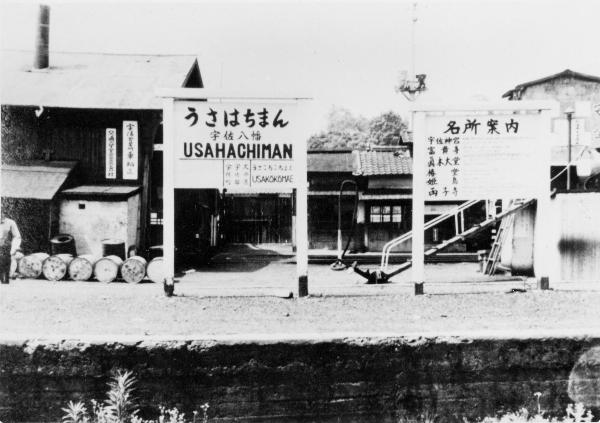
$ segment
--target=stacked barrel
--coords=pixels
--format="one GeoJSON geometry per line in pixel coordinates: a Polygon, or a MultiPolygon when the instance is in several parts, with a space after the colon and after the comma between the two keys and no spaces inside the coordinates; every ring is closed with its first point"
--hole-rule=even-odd
{"type": "MultiPolygon", "coordinates": [[[[162,267],[162,257],[156,257],[148,263],[143,257],[134,254],[126,258],[125,242],[119,240],[111,239],[102,240],[102,257],[91,255],[76,255],[75,243],[71,235],[58,235],[51,239],[51,255],[41,252],[27,255],[21,258],[18,263],[18,273],[25,278],[38,278],[42,276],[49,281],[58,281],[68,279],[75,281],[87,281],[93,279],[101,282],[110,283],[120,278],[127,283],[136,284],[144,280],[147,276],[149,280],[158,283],[162,283],[164,279],[164,273],[162,267]]],[[[133,254],[136,250],[130,249],[133,254]]]]}

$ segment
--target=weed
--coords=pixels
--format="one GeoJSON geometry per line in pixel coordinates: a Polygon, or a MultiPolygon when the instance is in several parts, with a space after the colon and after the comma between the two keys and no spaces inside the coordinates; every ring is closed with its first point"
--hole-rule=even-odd
{"type": "Polygon", "coordinates": [[[185,413],[180,413],[177,408],[168,409],[164,407],[159,407],[160,413],[157,420],[145,420],[139,417],[137,405],[134,395],[136,380],[132,372],[118,370],[112,376],[108,384],[107,399],[102,403],[91,399],[91,416],[83,402],[69,402],[66,407],[62,409],[65,414],[62,419],[62,423],[208,423],[208,402],[201,406],[203,413],[201,421],[197,420],[198,412],[194,411],[193,420],[185,420],[185,413]]]}

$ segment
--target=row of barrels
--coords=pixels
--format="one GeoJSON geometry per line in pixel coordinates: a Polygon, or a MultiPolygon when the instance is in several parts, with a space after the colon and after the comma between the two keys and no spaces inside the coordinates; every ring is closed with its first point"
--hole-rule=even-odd
{"type": "Polygon", "coordinates": [[[62,280],[68,278],[75,281],[87,281],[93,278],[101,282],[112,282],[120,276],[125,281],[129,283],[140,283],[147,275],[149,280],[158,283],[162,283],[164,278],[162,257],[156,257],[148,263],[142,256],[132,256],[125,260],[118,256],[114,255],[97,258],[91,255],[81,255],[75,258],[70,254],[63,254],[49,255],[45,253],[33,253],[20,259],[18,265],[18,273],[25,278],[38,278],[43,275],[45,279],[52,281],[62,280]]]}

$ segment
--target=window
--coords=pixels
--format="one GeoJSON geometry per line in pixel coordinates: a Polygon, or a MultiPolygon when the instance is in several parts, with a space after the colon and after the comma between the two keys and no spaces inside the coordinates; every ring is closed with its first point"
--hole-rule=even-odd
{"type": "Polygon", "coordinates": [[[391,222],[398,223],[402,221],[401,217],[402,213],[401,206],[382,205],[370,206],[370,223],[387,223],[391,222]]]}
{"type": "Polygon", "coordinates": [[[153,225],[163,225],[163,221],[162,214],[161,212],[151,212],[150,215],[150,224],[153,225]]]}

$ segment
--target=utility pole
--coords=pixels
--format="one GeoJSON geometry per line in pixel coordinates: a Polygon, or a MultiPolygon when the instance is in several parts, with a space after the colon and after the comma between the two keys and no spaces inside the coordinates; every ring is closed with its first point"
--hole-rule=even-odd
{"type": "Polygon", "coordinates": [[[571,186],[571,171],[572,149],[572,118],[574,111],[572,107],[568,107],[565,111],[567,117],[568,127],[568,144],[567,175],[567,179],[566,190],[570,192],[571,186]]]}
{"type": "MultiPolygon", "coordinates": [[[[425,206],[424,201],[425,185],[424,174],[413,175],[412,198],[412,230],[413,236],[412,259],[412,277],[415,295],[420,295],[424,294],[424,222],[425,206]]],[[[396,87],[396,91],[402,94],[408,101],[412,102],[416,101],[418,95],[426,90],[425,74],[416,74],[416,25],[418,21],[417,12],[417,3],[415,2],[412,9],[411,66],[411,76],[404,74],[399,86],[396,87]]],[[[410,129],[413,135],[413,144],[414,142],[415,125],[422,130],[424,121],[422,114],[415,123],[415,112],[412,112],[410,129]]],[[[425,159],[420,152],[421,149],[413,147],[413,161],[424,161],[425,159]]]]}
{"type": "Polygon", "coordinates": [[[396,92],[402,93],[407,100],[412,102],[416,100],[418,94],[426,90],[426,86],[425,82],[426,76],[425,74],[416,74],[416,25],[418,21],[417,12],[417,1],[413,5],[412,13],[411,42],[411,75],[406,75],[404,71],[399,85],[395,88],[396,92]]]}

